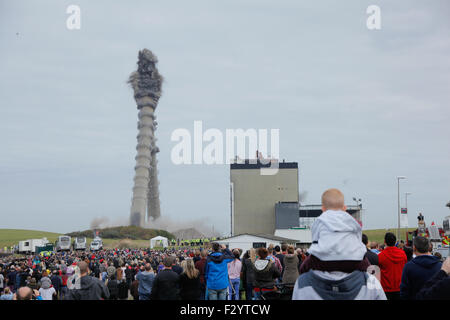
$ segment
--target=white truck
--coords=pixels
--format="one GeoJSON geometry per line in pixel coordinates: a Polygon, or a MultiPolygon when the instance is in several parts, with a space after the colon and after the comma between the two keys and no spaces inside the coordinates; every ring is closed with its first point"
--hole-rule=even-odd
{"type": "Polygon", "coordinates": [[[95,237],[91,243],[90,245],[90,249],[91,251],[95,251],[102,250],[103,249],[103,245],[102,240],[100,237],[95,237]]]}
{"type": "Polygon", "coordinates": [[[36,247],[40,247],[45,246],[48,242],[47,238],[43,238],[41,239],[30,239],[22,241],[19,241],[18,252],[21,253],[35,253],[36,251],[36,247]]]}
{"type": "Polygon", "coordinates": [[[18,248],[18,253],[24,253],[29,252],[31,251],[30,240],[26,240],[22,241],[19,241],[18,248]]]}
{"type": "Polygon", "coordinates": [[[71,247],[71,238],[70,236],[62,235],[64,236],[59,236],[56,242],[55,247],[55,251],[70,251],[71,247]]]}
{"type": "Polygon", "coordinates": [[[86,238],[87,237],[75,237],[73,244],[73,249],[76,250],[86,250],[87,243],[86,238]]]}

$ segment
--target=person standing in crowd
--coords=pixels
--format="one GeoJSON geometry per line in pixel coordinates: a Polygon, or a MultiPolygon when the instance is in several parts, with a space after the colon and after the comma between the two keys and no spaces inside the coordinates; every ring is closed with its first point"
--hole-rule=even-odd
{"type": "Polygon", "coordinates": [[[59,298],[60,293],[61,289],[62,283],[61,277],[58,275],[58,271],[56,270],[54,270],[50,279],[51,279],[52,285],[56,292],[56,298],[59,298]]]}
{"type": "Polygon", "coordinates": [[[174,263],[173,257],[169,256],[163,259],[164,269],[159,272],[154,279],[150,300],[179,300],[179,275],[171,269],[174,263]]]}
{"type": "Polygon", "coordinates": [[[322,195],[322,213],[313,224],[311,229],[312,237],[312,244],[308,251],[310,254],[302,264],[300,276],[295,283],[292,298],[294,300],[387,300],[380,283],[375,276],[366,273],[367,268],[370,264],[368,260],[364,258],[367,250],[362,241],[362,229],[360,224],[347,212],[342,192],[337,189],[328,189],[322,195]]]}
{"type": "Polygon", "coordinates": [[[10,288],[8,287],[7,286],[4,290],[3,294],[0,296],[0,300],[13,300],[14,294],[12,293],[10,288]]]}
{"type": "Polygon", "coordinates": [[[182,300],[200,300],[202,293],[201,289],[200,272],[195,267],[193,259],[189,258],[181,261],[181,267],[184,269],[179,278],[180,296],[182,300]]]}
{"type": "MultiPolygon", "coordinates": [[[[18,289],[13,300],[32,300],[33,298],[33,291],[31,288],[24,286],[18,289]]],[[[51,299],[52,298],[48,299],[51,300],[51,299]]]]}
{"type": "Polygon", "coordinates": [[[255,262],[256,258],[256,251],[254,248],[250,248],[252,249],[247,250],[243,257],[242,261],[242,265],[241,278],[242,278],[245,291],[245,294],[246,300],[253,300],[253,287],[255,278],[254,275],[254,271],[252,265],[255,262]]]}
{"type": "Polygon", "coordinates": [[[406,245],[403,249],[407,258],[407,260],[408,262],[412,260],[413,258],[414,253],[413,248],[407,246],[406,245]]]}
{"type": "Polygon", "coordinates": [[[400,298],[406,300],[414,300],[416,295],[427,281],[433,277],[441,268],[442,264],[439,259],[431,254],[429,250],[430,241],[426,238],[421,236],[414,237],[413,246],[413,250],[416,257],[410,261],[406,263],[403,269],[400,287],[400,298]]]}
{"type": "Polygon", "coordinates": [[[10,291],[14,293],[15,291],[15,284],[16,276],[17,272],[14,266],[11,266],[8,273],[7,274],[7,282],[8,286],[10,289],[10,291]]]}
{"type": "Polygon", "coordinates": [[[207,256],[208,254],[206,250],[207,249],[203,249],[200,254],[201,259],[199,261],[195,262],[195,267],[198,271],[199,269],[201,288],[201,300],[205,300],[206,288],[206,283],[204,275],[205,275],[205,269],[207,260],[207,256]]]}
{"type": "Polygon", "coordinates": [[[280,260],[281,266],[281,271],[282,269],[280,280],[282,279],[285,267],[284,262],[284,258],[286,254],[287,248],[287,244],[282,244],[283,247],[285,247],[283,251],[284,253],[281,252],[281,250],[280,246],[276,245],[274,249],[275,251],[275,257],[280,260]]]}
{"type": "Polygon", "coordinates": [[[133,300],[139,300],[139,292],[138,290],[139,286],[139,282],[136,278],[134,281],[132,281],[130,288],[130,294],[133,298],[133,300]]]}
{"type": "Polygon", "coordinates": [[[108,289],[102,281],[95,277],[89,276],[89,270],[88,265],[85,261],[80,261],[77,265],[80,274],[78,279],[79,285],[76,282],[73,289],[69,290],[69,294],[67,296],[67,300],[101,300],[108,299],[110,294],[108,289]]]}
{"type": "Polygon", "coordinates": [[[28,284],[26,285],[33,290],[38,290],[38,286],[35,278],[33,278],[35,277],[31,278],[28,284]]]}
{"type": "Polygon", "coordinates": [[[54,296],[56,299],[57,293],[56,289],[52,286],[51,281],[46,281],[50,279],[47,277],[45,277],[41,279],[41,286],[39,290],[39,293],[42,298],[42,300],[53,300],[54,296]]]}
{"type": "Polygon", "coordinates": [[[118,287],[117,274],[117,268],[115,273],[108,275],[108,277],[105,284],[106,284],[107,287],[110,295],[109,296],[108,300],[117,300],[118,298],[118,291],[119,291],[118,287]]]}
{"type": "Polygon", "coordinates": [[[48,276],[48,275],[47,271],[43,271],[42,276],[43,277],[39,280],[38,285],[41,288],[49,289],[52,285],[51,279],[48,276]]]}
{"type": "Polygon", "coordinates": [[[268,258],[269,252],[266,248],[260,247],[257,251],[257,258],[252,265],[255,277],[254,284],[254,292],[255,300],[260,300],[262,292],[276,291],[277,289],[275,286],[277,277],[278,279],[281,275],[281,272],[272,259],[268,258]]]}
{"type": "Polygon", "coordinates": [[[233,261],[234,257],[225,245],[220,246],[216,241],[212,245],[213,252],[208,256],[205,269],[205,277],[207,289],[207,292],[209,300],[226,300],[227,290],[229,285],[228,272],[227,264],[233,261]]]}
{"type": "Polygon", "coordinates": [[[128,294],[129,287],[127,282],[124,276],[124,273],[123,268],[118,268],[117,271],[117,276],[116,274],[118,285],[118,299],[121,300],[127,300],[129,295],[128,294]]]}
{"type": "Polygon", "coordinates": [[[381,273],[381,283],[384,290],[389,301],[390,300],[396,300],[400,299],[400,286],[402,274],[403,269],[407,261],[407,258],[405,252],[395,246],[396,240],[396,236],[392,233],[389,232],[385,234],[385,247],[383,251],[378,255],[379,261],[379,265],[381,273]]]}
{"type": "Polygon", "coordinates": [[[176,255],[172,256],[173,263],[172,267],[172,271],[176,272],[179,276],[183,271],[183,269],[178,263],[176,256],[174,256],[176,255]]]}
{"type": "Polygon", "coordinates": [[[201,260],[201,253],[199,249],[196,249],[195,252],[195,254],[193,258],[194,266],[195,264],[195,263],[201,260]]]}
{"type": "Polygon", "coordinates": [[[66,270],[62,270],[61,283],[61,288],[60,299],[63,300],[64,300],[68,290],[67,286],[68,278],[67,272],[66,270]]]}
{"type": "Polygon", "coordinates": [[[370,243],[370,250],[376,254],[378,255],[380,252],[380,248],[378,243],[374,241],[373,241],[371,242],[370,243]]]}
{"type": "Polygon", "coordinates": [[[440,270],[429,280],[425,283],[423,287],[416,296],[416,300],[450,300],[450,257],[447,257],[442,266],[440,270]]]}
{"type": "Polygon", "coordinates": [[[153,283],[155,279],[155,275],[153,271],[150,263],[146,263],[145,266],[141,267],[141,269],[137,275],[136,274],[136,278],[139,282],[138,291],[139,296],[139,300],[150,300],[150,296],[152,292],[153,283]]]}
{"type": "Polygon", "coordinates": [[[293,246],[289,245],[287,249],[287,253],[284,257],[284,266],[282,279],[282,283],[286,285],[291,286],[293,289],[294,284],[299,276],[299,257],[295,254],[295,250],[293,246]]]}
{"type": "Polygon", "coordinates": [[[237,248],[232,251],[233,257],[234,255],[234,260],[227,265],[228,271],[228,276],[230,281],[229,292],[228,300],[240,300],[240,295],[239,291],[240,285],[240,275],[242,268],[242,263],[239,258],[240,258],[240,252],[237,248]]]}
{"type": "Polygon", "coordinates": [[[366,253],[364,257],[368,259],[371,265],[378,265],[378,255],[372,251],[368,248],[368,239],[367,235],[363,234],[362,235],[362,241],[366,248],[366,253]]]}
{"type": "Polygon", "coordinates": [[[271,260],[273,262],[280,272],[280,276],[283,270],[280,260],[274,255],[274,246],[273,244],[269,244],[268,249],[267,247],[268,253],[268,254],[267,258],[271,260]]]}

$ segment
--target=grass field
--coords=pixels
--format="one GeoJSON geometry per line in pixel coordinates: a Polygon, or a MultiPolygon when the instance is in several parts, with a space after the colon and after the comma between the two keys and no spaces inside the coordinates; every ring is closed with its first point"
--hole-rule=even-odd
{"type": "MultiPolygon", "coordinates": [[[[11,246],[18,244],[19,241],[30,239],[36,239],[46,237],[51,243],[55,243],[57,237],[61,234],[49,232],[32,230],[8,229],[0,229],[0,247],[2,250],[5,246],[9,248],[11,246]]],[[[119,243],[122,239],[102,239],[104,244],[104,248],[113,248],[118,247],[119,243]]],[[[132,247],[136,248],[143,247],[141,248],[149,247],[149,240],[129,240],[132,247]]],[[[87,238],[88,246],[93,238],[87,238]]]]}
{"type": "Polygon", "coordinates": [[[9,247],[18,244],[19,241],[30,239],[36,239],[46,237],[50,242],[54,243],[60,234],[56,233],[40,231],[32,230],[10,229],[0,229],[0,249],[6,246],[9,247]]]}
{"type": "MultiPolygon", "coordinates": [[[[48,232],[32,230],[8,229],[0,229],[0,248],[9,247],[18,244],[19,241],[35,238],[41,238],[46,237],[50,242],[54,243],[60,234],[48,232]]],[[[384,236],[387,231],[396,234],[397,229],[375,229],[373,230],[362,230],[368,237],[370,241],[375,241],[379,243],[384,243],[384,236]]],[[[132,248],[142,248],[149,247],[149,240],[129,240],[132,248]]],[[[106,248],[115,248],[119,246],[120,239],[103,239],[105,249],[106,248]]],[[[401,239],[405,240],[405,229],[401,229],[401,239]]],[[[87,240],[89,245],[92,239],[88,238],[87,240]]],[[[415,228],[410,228],[409,231],[415,230],[415,228]]]]}
{"type": "MultiPolygon", "coordinates": [[[[384,243],[384,236],[387,232],[391,232],[397,235],[397,230],[396,228],[392,228],[390,229],[381,229],[367,230],[363,230],[363,233],[367,235],[370,242],[371,241],[375,241],[381,244],[384,243]]],[[[406,237],[406,229],[404,229],[406,228],[400,229],[400,239],[405,241],[406,237]]],[[[410,232],[415,230],[418,228],[409,228],[408,231],[410,232]]]]}

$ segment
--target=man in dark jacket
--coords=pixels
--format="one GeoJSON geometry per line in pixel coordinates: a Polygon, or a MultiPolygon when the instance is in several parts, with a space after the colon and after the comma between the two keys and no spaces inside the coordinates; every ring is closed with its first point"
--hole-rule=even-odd
{"type": "Polygon", "coordinates": [[[227,249],[225,245],[220,246],[219,243],[212,243],[213,252],[208,256],[205,269],[205,278],[208,291],[208,296],[209,300],[226,300],[226,295],[229,284],[228,269],[227,264],[233,261],[234,257],[231,252],[227,249]]]}
{"type": "Polygon", "coordinates": [[[416,256],[413,260],[409,261],[404,267],[400,286],[400,298],[407,300],[411,300],[415,299],[416,294],[420,291],[424,284],[437,273],[438,273],[441,268],[442,264],[438,258],[432,255],[429,251],[430,243],[428,239],[421,236],[414,237],[414,244],[413,249],[416,256]]]}
{"type": "Polygon", "coordinates": [[[167,257],[163,259],[164,269],[159,272],[154,279],[150,297],[150,300],[179,300],[179,275],[171,269],[174,261],[173,257],[167,257]]]}
{"type": "Polygon", "coordinates": [[[199,261],[195,262],[195,267],[198,271],[199,269],[200,279],[201,289],[202,293],[201,296],[201,300],[203,300],[205,299],[205,295],[206,285],[204,274],[205,276],[205,270],[207,259],[207,251],[204,249],[203,249],[200,254],[201,258],[199,261]]]}
{"type": "Polygon", "coordinates": [[[450,257],[447,258],[442,265],[441,270],[437,273],[427,282],[425,284],[421,290],[416,296],[416,300],[450,300],[450,257]]]}
{"type": "Polygon", "coordinates": [[[109,291],[102,281],[94,277],[88,276],[89,272],[88,263],[82,261],[77,264],[80,270],[80,274],[79,283],[76,283],[74,289],[70,290],[67,296],[67,300],[97,300],[108,299],[110,295],[109,291]]]}
{"type": "MultiPolygon", "coordinates": [[[[254,272],[250,255],[250,250],[247,250],[243,257],[242,264],[242,273],[241,271],[242,276],[241,276],[244,286],[245,290],[246,300],[253,300],[253,296],[254,276],[254,272]]],[[[256,250],[252,248],[251,250],[256,250]]]]}
{"type": "Polygon", "coordinates": [[[370,250],[368,247],[368,238],[366,234],[362,234],[362,241],[366,247],[367,248],[367,252],[364,257],[368,259],[371,265],[378,265],[379,260],[378,259],[378,255],[370,250]]]}
{"type": "Polygon", "coordinates": [[[58,274],[57,270],[54,270],[50,279],[54,288],[56,292],[56,297],[60,297],[59,296],[61,290],[62,282],[61,278],[58,274]]]}
{"type": "Polygon", "coordinates": [[[275,253],[275,257],[279,259],[280,263],[281,263],[282,269],[280,280],[280,283],[283,276],[285,267],[284,261],[284,258],[286,253],[281,253],[281,249],[278,245],[274,247],[275,253]]]}

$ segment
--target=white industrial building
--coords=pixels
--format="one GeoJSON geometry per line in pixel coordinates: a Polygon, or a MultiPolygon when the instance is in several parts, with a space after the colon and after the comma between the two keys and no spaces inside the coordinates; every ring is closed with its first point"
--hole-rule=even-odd
{"type": "Polygon", "coordinates": [[[277,236],[273,235],[262,235],[244,234],[234,236],[227,238],[214,241],[218,243],[226,245],[230,250],[236,249],[242,249],[244,253],[251,248],[268,247],[270,244],[282,246],[280,245],[283,243],[295,245],[297,240],[277,236]]]}
{"type": "MultiPolygon", "coordinates": [[[[249,243],[275,243],[273,238],[287,239],[297,247],[308,248],[312,241],[311,228],[314,222],[322,213],[322,205],[307,205],[299,203],[299,191],[298,162],[273,162],[265,164],[261,163],[258,158],[230,164],[230,182],[231,236],[237,235],[223,240],[232,245],[250,248],[249,243]],[[262,174],[262,170],[267,168],[276,163],[280,171],[273,175],[262,174]],[[259,240],[255,237],[262,237],[267,240],[259,240]]],[[[347,205],[347,212],[353,216],[356,220],[361,221],[362,217],[362,204],[356,205],[347,205]]],[[[280,240],[278,244],[284,241],[280,240]]]]}

